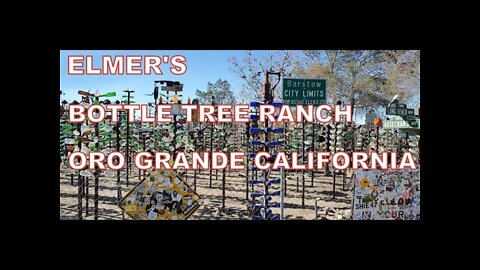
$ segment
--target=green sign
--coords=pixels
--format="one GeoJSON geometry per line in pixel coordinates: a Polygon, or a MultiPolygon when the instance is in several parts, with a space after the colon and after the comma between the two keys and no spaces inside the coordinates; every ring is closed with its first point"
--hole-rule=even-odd
{"type": "Polygon", "coordinates": [[[417,120],[409,120],[407,121],[411,127],[418,127],[419,124],[418,124],[417,120]]]}
{"type": "Polygon", "coordinates": [[[306,105],[310,104],[317,105],[326,104],[326,79],[289,79],[283,78],[283,104],[296,105],[306,105]]]}
{"type": "Polygon", "coordinates": [[[386,108],[386,114],[389,115],[393,115],[402,117],[398,120],[393,120],[387,124],[388,125],[384,128],[395,128],[414,127],[418,127],[418,124],[415,115],[415,110],[413,109],[407,108],[406,104],[400,103],[395,104],[395,106],[389,107],[386,108]]]}
{"type": "Polygon", "coordinates": [[[408,110],[410,109],[398,107],[387,107],[386,112],[387,115],[397,115],[404,116],[408,115],[408,110]]]}
{"type": "Polygon", "coordinates": [[[406,107],[406,104],[397,104],[397,106],[387,107],[386,110],[386,114],[389,115],[410,116],[415,116],[415,111],[414,109],[410,109],[406,107]]]}
{"type": "Polygon", "coordinates": [[[389,120],[383,121],[383,128],[386,129],[405,128],[419,127],[420,121],[419,119],[406,120],[402,119],[404,118],[399,116],[395,116],[391,119],[393,120],[389,120]]]}

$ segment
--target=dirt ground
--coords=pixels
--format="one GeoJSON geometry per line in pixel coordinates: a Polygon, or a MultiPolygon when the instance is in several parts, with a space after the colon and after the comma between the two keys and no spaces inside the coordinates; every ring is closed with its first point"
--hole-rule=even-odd
{"type": "MultiPolygon", "coordinates": [[[[350,177],[346,178],[347,188],[343,191],[343,176],[336,176],[336,196],[332,201],[333,176],[326,177],[316,173],[312,186],[311,176],[305,173],[305,207],[302,209],[302,178],[301,173],[290,172],[287,176],[287,189],[284,201],[284,220],[311,220],[315,219],[314,205],[317,198],[318,212],[318,219],[349,219],[352,196],[350,177]],[[297,187],[297,174],[298,176],[298,190],[297,187]]],[[[209,171],[203,171],[197,175],[196,191],[204,200],[203,205],[188,219],[193,220],[241,220],[250,219],[247,211],[246,188],[244,172],[227,172],[226,181],[226,200],[224,212],[221,210],[222,202],[222,172],[220,171],[216,180],[214,170],[212,180],[212,188],[209,188],[209,171]]],[[[115,220],[130,219],[127,215],[123,214],[121,210],[116,204],[118,187],[116,179],[103,176],[99,178],[99,195],[98,206],[99,220],[115,220]]],[[[77,177],[75,175],[72,186],[70,174],[65,168],[60,168],[60,219],[78,219],[78,184],[77,177]]],[[[85,199],[83,199],[83,220],[94,220],[94,180],[89,178],[88,189],[88,208],[85,199]]],[[[120,186],[123,196],[139,182],[138,171],[134,169],[129,179],[130,185],[126,187],[125,174],[122,173],[120,186]]],[[[189,171],[185,181],[193,188],[193,171],[189,171]]],[[[279,208],[274,208],[274,213],[279,213],[279,208]]],[[[279,196],[272,201],[279,202],[279,196]]],[[[260,191],[260,187],[255,187],[255,191],[260,191]]]]}

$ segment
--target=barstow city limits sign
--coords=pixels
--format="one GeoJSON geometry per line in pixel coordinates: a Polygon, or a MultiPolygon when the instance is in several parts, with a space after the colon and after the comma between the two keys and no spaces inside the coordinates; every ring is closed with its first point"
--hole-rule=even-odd
{"type": "Polygon", "coordinates": [[[317,105],[326,104],[326,79],[289,79],[283,78],[283,104],[294,105],[306,105],[310,104],[317,105]]]}

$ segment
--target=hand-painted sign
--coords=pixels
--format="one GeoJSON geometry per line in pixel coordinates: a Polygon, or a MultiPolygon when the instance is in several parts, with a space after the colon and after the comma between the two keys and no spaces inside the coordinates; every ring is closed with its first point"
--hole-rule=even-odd
{"type": "Polygon", "coordinates": [[[148,220],[183,220],[187,219],[199,208],[202,203],[200,196],[172,171],[162,170],[154,170],[147,174],[146,178],[138,183],[119,203],[119,207],[129,216],[133,219],[148,220]]]}
{"type": "Polygon", "coordinates": [[[355,186],[353,195],[352,216],[354,220],[413,220],[420,219],[420,170],[397,170],[393,171],[377,170],[359,170],[355,172],[353,179],[355,186]]]}

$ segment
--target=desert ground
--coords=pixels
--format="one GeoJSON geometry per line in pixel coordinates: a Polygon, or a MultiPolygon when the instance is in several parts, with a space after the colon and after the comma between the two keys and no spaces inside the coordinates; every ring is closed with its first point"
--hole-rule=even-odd
{"type": "MultiPolygon", "coordinates": [[[[332,200],[333,177],[316,173],[313,182],[309,174],[305,173],[305,196],[304,207],[302,207],[302,175],[293,171],[288,173],[286,195],[284,199],[284,220],[315,220],[315,202],[317,198],[317,219],[349,219],[351,215],[350,211],[352,196],[350,177],[346,177],[345,191],[343,187],[343,175],[336,176],[336,190],[335,199],[332,200]]],[[[197,172],[196,191],[204,201],[200,208],[188,220],[250,220],[247,209],[246,190],[246,178],[243,172],[226,172],[226,186],[225,191],[226,195],[225,208],[222,212],[222,171],[218,171],[218,178],[213,170],[212,176],[212,188],[209,188],[209,171],[197,172]]],[[[139,181],[138,170],[133,169],[129,179],[129,187],[126,186],[126,175],[122,171],[120,186],[115,177],[101,176],[99,180],[98,220],[127,220],[131,219],[116,205],[119,185],[124,197],[139,181]]],[[[74,176],[72,186],[70,172],[64,167],[60,167],[60,219],[67,220],[78,220],[78,176],[74,176]]],[[[94,220],[94,179],[88,179],[88,205],[84,197],[82,204],[83,208],[82,219],[87,220],[94,220]]],[[[193,171],[189,171],[184,181],[193,188],[193,171]]],[[[279,208],[274,208],[273,213],[279,213],[279,208]]],[[[279,202],[279,196],[272,201],[279,202]]],[[[255,187],[255,191],[260,191],[260,187],[255,187]]],[[[87,194],[86,183],[84,189],[87,194]]],[[[250,186],[248,191],[252,191],[250,186]]]]}

